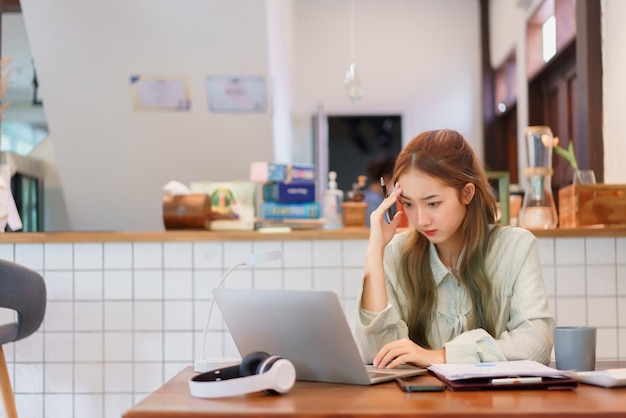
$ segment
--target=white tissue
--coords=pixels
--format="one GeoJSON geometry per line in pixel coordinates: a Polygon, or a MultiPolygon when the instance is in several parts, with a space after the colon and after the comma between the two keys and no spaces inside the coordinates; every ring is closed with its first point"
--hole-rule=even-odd
{"type": "Polygon", "coordinates": [[[23,225],[13,196],[10,184],[10,179],[11,175],[8,165],[2,165],[0,168],[0,233],[5,231],[7,224],[13,232],[22,229],[23,225]]]}
{"type": "Polygon", "coordinates": [[[169,195],[188,195],[192,193],[189,187],[179,182],[175,181],[169,181],[163,188],[164,194],[169,195]]]}

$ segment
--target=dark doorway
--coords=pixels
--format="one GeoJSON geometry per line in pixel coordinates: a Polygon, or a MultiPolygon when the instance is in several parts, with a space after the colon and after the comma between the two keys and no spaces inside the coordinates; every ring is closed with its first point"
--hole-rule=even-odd
{"type": "Polygon", "coordinates": [[[401,115],[376,115],[374,116],[328,116],[328,147],[329,171],[336,171],[338,187],[343,191],[351,190],[359,175],[367,175],[366,166],[373,160],[382,155],[391,154],[395,156],[400,152],[402,145],[401,115]]]}

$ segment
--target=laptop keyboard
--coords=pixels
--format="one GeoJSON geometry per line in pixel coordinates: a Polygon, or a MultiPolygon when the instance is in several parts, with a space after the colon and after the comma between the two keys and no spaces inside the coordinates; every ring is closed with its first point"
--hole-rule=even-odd
{"type": "Polygon", "coordinates": [[[372,378],[384,377],[395,374],[393,373],[392,373],[368,371],[368,375],[372,378]]]}

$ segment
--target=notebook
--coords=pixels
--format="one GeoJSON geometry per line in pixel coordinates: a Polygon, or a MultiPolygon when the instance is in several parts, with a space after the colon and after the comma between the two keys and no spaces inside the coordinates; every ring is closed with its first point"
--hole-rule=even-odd
{"type": "Polygon", "coordinates": [[[565,377],[522,377],[500,378],[474,378],[454,380],[450,380],[440,374],[436,376],[447,385],[449,389],[454,391],[475,390],[500,390],[523,389],[575,389],[578,385],[578,381],[565,377]]]}
{"type": "Polygon", "coordinates": [[[296,379],[302,380],[363,385],[368,385],[425,373],[428,370],[407,365],[393,369],[379,369],[364,363],[336,293],[330,291],[300,290],[265,290],[215,289],[213,293],[217,304],[228,327],[232,337],[242,358],[253,351],[263,351],[291,360],[296,370],[296,379]]]}
{"type": "Polygon", "coordinates": [[[475,363],[441,364],[434,364],[428,367],[432,372],[452,390],[475,390],[488,389],[492,390],[503,389],[575,389],[578,385],[576,381],[565,376],[563,371],[558,370],[532,360],[516,360],[510,361],[475,363]]]}

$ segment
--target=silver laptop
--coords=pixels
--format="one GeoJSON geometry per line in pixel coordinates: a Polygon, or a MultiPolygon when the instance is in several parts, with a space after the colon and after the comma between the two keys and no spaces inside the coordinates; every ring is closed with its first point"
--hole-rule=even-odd
{"type": "Polygon", "coordinates": [[[288,359],[294,364],[296,371],[296,379],[301,380],[366,385],[388,381],[393,379],[426,373],[426,369],[408,366],[392,369],[379,369],[364,363],[359,351],[337,295],[331,291],[320,291],[215,289],[213,293],[219,308],[242,358],[253,351],[262,351],[288,359]]]}

